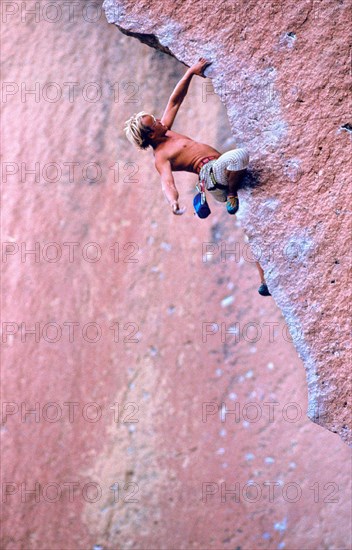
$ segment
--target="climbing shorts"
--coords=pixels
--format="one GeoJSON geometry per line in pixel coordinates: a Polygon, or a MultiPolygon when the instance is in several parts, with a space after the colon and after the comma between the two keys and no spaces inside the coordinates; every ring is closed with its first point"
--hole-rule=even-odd
{"type": "Polygon", "coordinates": [[[244,170],[249,165],[249,154],[247,149],[243,148],[240,148],[231,150],[223,154],[218,158],[210,161],[203,165],[199,173],[199,179],[204,181],[206,190],[209,191],[216,201],[221,202],[226,202],[229,189],[226,171],[237,171],[244,170]]]}

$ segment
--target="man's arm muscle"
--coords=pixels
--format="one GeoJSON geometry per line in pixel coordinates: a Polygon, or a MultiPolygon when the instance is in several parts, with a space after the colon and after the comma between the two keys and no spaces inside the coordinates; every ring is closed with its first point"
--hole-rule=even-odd
{"type": "Polygon", "coordinates": [[[162,189],[165,196],[172,208],[173,214],[181,214],[185,211],[179,208],[178,200],[179,196],[178,190],[177,190],[172,172],[170,160],[160,158],[155,160],[155,165],[157,169],[160,174],[161,178],[162,189]]]}
{"type": "Polygon", "coordinates": [[[170,204],[178,200],[179,195],[177,189],[175,185],[174,179],[171,168],[171,162],[165,159],[159,159],[155,161],[155,165],[161,177],[162,190],[163,190],[165,196],[170,204]]]}
{"type": "Polygon", "coordinates": [[[204,69],[211,63],[202,57],[198,62],[188,69],[185,74],[180,81],[179,81],[171,95],[165,110],[160,121],[170,129],[173,123],[179,108],[181,105],[186,95],[193,75],[197,75],[201,76],[205,78],[203,74],[204,69]]]}
{"type": "Polygon", "coordinates": [[[177,113],[188,91],[189,85],[194,74],[191,68],[186,71],[186,72],[182,79],[179,81],[169,99],[168,103],[160,121],[165,125],[170,129],[171,129],[173,123],[177,113]]]}

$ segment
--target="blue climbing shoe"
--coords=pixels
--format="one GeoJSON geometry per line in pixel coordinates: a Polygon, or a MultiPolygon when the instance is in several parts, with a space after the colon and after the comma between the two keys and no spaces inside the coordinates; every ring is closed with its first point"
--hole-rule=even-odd
{"type": "Polygon", "coordinates": [[[259,288],[258,291],[258,293],[262,296],[271,296],[271,295],[267,286],[266,283],[262,283],[259,288]]]}
{"type": "Polygon", "coordinates": [[[226,203],[227,212],[231,215],[235,215],[239,208],[239,201],[237,193],[235,196],[228,196],[227,199],[227,205],[226,203]]]}

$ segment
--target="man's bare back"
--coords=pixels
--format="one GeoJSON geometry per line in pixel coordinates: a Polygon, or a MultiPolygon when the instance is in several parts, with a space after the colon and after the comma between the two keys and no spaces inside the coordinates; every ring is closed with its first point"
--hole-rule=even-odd
{"type": "Polygon", "coordinates": [[[164,136],[165,140],[157,145],[154,151],[154,155],[156,164],[162,162],[166,159],[170,162],[172,171],[186,171],[194,173],[197,173],[197,166],[202,159],[208,156],[213,156],[218,158],[222,155],[217,150],[210,146],[210,145],[198,142],[184,135],[175,132],[168,129],[164,136]]]}

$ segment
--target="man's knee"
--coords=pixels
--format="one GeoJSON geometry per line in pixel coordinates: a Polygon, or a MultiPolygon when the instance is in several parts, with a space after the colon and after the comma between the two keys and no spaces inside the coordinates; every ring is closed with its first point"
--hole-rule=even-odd
{"type": "Polygon", "coordinates": [[[227,168],[228,171],[242,172],[246,169],[249,163],[249,155],[248,150],[244,148],[242,148],[231,151],[231,156],[228,161],[227,168]]]}

